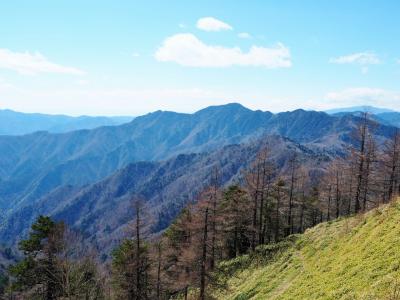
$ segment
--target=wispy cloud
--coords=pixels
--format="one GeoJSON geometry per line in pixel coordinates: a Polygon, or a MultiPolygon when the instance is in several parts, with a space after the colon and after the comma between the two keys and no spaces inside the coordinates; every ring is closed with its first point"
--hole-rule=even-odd
{"type": "Polygon", "coordinates": [[[156,52],[155,57],[158,61],[165,62],[175,62],[183,66],[196,67],[218,67],[241,66],[257,66],[269,68],[287,68],[292,66],[290,51],[287,47],[280,43],[270,48],[266,47],[252,46],[248,52],[244,52],[238,47],[231,48],[220,46],[208,45],[204,43],[192,34],[177,34],[167,38],[156,52]]]}
{"type": "Polygon", "coordinates": [[[139,57],[140,55],[141,54],[137,52],[133,52],[132,55],[132,57],[139,57]]]}
{"type": "Polygon", "coordinates": [[[371,52],[362,52],[358,53],[355,53],[330,59],[330,63],[343,64],[356,64],[365,66],[366,65],[370,65],[379,64],[382,62],[379,58],[375,53],[371,52]]]}
{"type": "Polygon", "coordinates": [[[248,33],[246,32],[240,32],[242,33],[238,33],[238,37],[244,39],[249,39],[253,37],[248,33]]]}
{"type": "Polygon", "coordinates": [[[200,18],[197,22],[197,28],[206,31],[216,31],[229,30],[233,30],[232,26],[222,21],[212,17],[203,17],[205,18],[200,18]]]}
{"type": "Polygon", "coordinates": [[[370,65],[376,65],[381,63],[380,59],[375,53],[371,52],[358,52],[360,53],[355,53],[330,59],[330,63],[341,64],[352,64],[361,66],[361,72],[364,74],[368,73],[369,68],[367,67],[370,65]]]}
{"type": "Polygon", "coordinates": [[[338,106],[345,105],[368,105],[386,107],[393,107],[393,104],[400,102],[400,92],[396,91],[392,91],[378,88],[362,87],[353,87],[355,88],[350,88],[339,91],[331,92],[326,95],[325,100],[338,106]]]}
{"type": "Polygon", "coordinates": [[[44,56],[38,52],[33,54],[26,52],[14,52],[8,49],[0,49],[0,69],[6,69],[13,70],[21,74],[26,75],[32,75],[40,73],[56,73],[76,75],[82,75],[86,73],[79,69],[72,67],[65,66],[54,63],[50,61],[44,56]]]}

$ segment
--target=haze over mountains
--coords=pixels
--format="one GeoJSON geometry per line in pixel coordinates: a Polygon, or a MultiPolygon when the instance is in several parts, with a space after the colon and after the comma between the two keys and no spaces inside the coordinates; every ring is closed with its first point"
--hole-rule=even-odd
{"type": "Polygon", "coordinates": [[[381,108],[370,106],[354,106],[356,107],[341,108],[329,110],[325,111],[329,114],[334,116],[353,115],[358,116],[365,112],[369,114],[374,119],[378,122],[386,125],[400,127],[400,112],[394,111],[389,109],[381,108]]]}
{"type": "MultiPolygon", "coordinates": [[[[284,168],[290,152],[296,152],[317,172],[331,158],[344,153],[349,145],[350,137],[360,119],[357,114],[349,113],[331,115],[322,112],[299,110],[275,114],[268,112],[250,110],[239,104],[208,107],[193,114],[159,111],[135,118],[131,122],[116,126],[104,126],[89,130],[80,130],[63,133],[38,132],[20,136],[0,136],[0,212],[3,217],[0,226],[0,241],[9,242],[24,232],[39,213],[48,214],[67,221],[71,225],[81,230],[101,247],[109,247],[112,243],[111,238],[120,239],[129,218],[129,200],[135,194],[140,194],[146,199],[149,211],[155,218],[154,233],[166,228],[187,202],[193,200],[197,192],[208,182],[212,168],[216,166],[221,168],[223,183],[240,179],[240,170],[250,163],[262,145],[268,144],[277,163],[284,168]],[[103,240],[102,231],[110,232],[108,240],[103,240]]],[[[378,141],[382,142],[396,130],[394,121],[381,124],[375,129],[378,141]]]]}
{"type": "Polygon", "coordinates": [[[6,109],[4,110],[0,110],[0,135],[21,135],[31,133],[37,131],[46,131],[54,133],[58,133],[82,129],[91,129],[102,126],[119,125],[131,121],[134,117],[101,117],[103,116],[96,117],[84,116],[74,117],[63,115],[51,115],[36,113],[22,113],[6,109]]]}
{"type": "Polygon", "coordinates": [[[325,111],[326,113],[331,114],[342,113],[361,112],[367,112],[371,114],[379,114],[384,113],[395,112],[395,111],[390,109],[365,105],[363,106],[356,106],[341,108],[330,109],[325,111]]]}

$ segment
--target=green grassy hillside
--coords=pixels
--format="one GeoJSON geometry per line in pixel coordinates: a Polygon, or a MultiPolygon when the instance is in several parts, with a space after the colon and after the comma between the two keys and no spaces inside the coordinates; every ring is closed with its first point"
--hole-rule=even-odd
{"type": "Polygon", "coordinates": [[[321,224],[278,245],[259,248],[258,253],[250,257],[246,256],[224,263],[222,266],[226,273],[227,290],[221,290],[213,294],[218,299],[291,299],[400,299],[400,201],[373,210],[365,214],[321,224]]]}

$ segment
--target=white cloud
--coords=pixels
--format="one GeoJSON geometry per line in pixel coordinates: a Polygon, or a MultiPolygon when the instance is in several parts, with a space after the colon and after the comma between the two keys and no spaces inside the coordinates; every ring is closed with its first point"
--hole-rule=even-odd
{"type": "Polygon", "coordinates": [[[14,88],[14,86],[6,81],[2,78],[0,76],[0,91],[2,91],[14,88]]]}
{"type": "Polygon", "coordinates": [[[229,30],[233,30],[232,26],[222,21],[212,17],[203,17],[205,18],[200,18],[197,22],[197,28],[206,31],[216,31],[229,30]]]}
{"type": "Polygon", "coordinates": [[[78,80],[75,82],[79,85],[83,86],[88,84],[90,82],[88,80],[81,79],[79,80],[78,80]]]}
{"type": "Polygon", "coordinates": [[[359,52],[361,53],[356,53],[348,55],[330,59],[330,63],[343,64],[349,64],[368,65],[379,64],[382,62],[381,61],[377,55],[371,52],[359,52]]]}
{"type": "Polygon", "coordinates": [[[398,104],[400,100],[400,92],[387,90],[378,88],[362,87],[351,88],[345,89],[341,91],[331,92],[325,96],[325,100],[331,104],[330,107],[347,106],[369,105],[374,106],[386,107],[398,109],[400,108],[398,104]]]}
{"type": "Polygon", "coordinates": [[[76,75],[82,75],[85,73],[83,71],[76,68],[64,66],[51,62],[45,57],[41,53],[36,53],[32,54],[28,52],[13,52],[8,49],[0,49],[0,68],[13,70],[21,74],[26,75],[33,75],[39,73],[58,73],[76,75]]]}
{"type": "Polygon", "coordinates": [[[361,68],[361,72],[364,74],[367,74],[369,70],[368,67],[364,66],[361,68]]]}
{"type": "Polygon", "coordinates": [[[249,34],[250,33],[245,32],[242,32],[238,34],[238,37],[244,39],[249,39],[253,37],[249,34]]]}
{"type": "Polygon", "coordinates": [[[208,45],[204,43],[192,34],[187,33],[185,34],[177,34],[167,38],[156,52],[154,57],[159,61],[166,62],[170,61],[175,62],[183,66],[196,67],[227,67],[236,65],[239,66],[260,66],[268,68],[286,68],[291,67],[292,63],[289,49],[280,43],[270,48],[256,46],[252,46],[246,54],[238,47],[229,48],[220,46],[208,45]]]}
{"type": "Polygon", "coordinates": [[[141,54],[137,52],[133,52],[132,55],[132,57],[139,57],[140,55],[141,54]]]}
{"type": "Polygon", "coordinates": [[[179,28],[183,29],[187,27],[184,23],[180,23],[178,24],[179,28]]]}

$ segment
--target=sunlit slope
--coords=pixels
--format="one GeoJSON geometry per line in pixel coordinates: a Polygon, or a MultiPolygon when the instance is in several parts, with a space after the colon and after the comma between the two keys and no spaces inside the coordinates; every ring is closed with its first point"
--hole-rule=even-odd
{"type": "MultiPolygon", "coordinates": [[[[304,234],[292,239],[288,246],[284,247],[268,261],[263,263],[255,263],[254,257],[250,266],[240,268],[227,281],[228,291],[219,292],[214,295],[219,299],[367,299],[400,299],[400,202],[396,202],[371,211],[366,214],[321,224],[309,230],[304,234]],[[396,289],[399,294],[396,298],[396,289]]],[[[225,268],[232,269],[236,265],[247,264],[238,260],[249,261],[249,257],[243,257],[227,263],[225,268]]]]}

